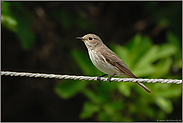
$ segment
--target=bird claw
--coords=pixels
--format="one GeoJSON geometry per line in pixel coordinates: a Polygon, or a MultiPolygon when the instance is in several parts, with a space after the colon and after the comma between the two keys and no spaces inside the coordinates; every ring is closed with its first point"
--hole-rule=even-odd
{"type": "Polygon", "coordinates": [[[111,77],[110,77],[106,80],[108,80],[111,85],[111,77]]]}
{"type": "Polygon", "coordinates": [[[100,80],[101,77],[99,77],[101,76],[97,77],[97,79],[101,84],[102,82],[100,80]]]}
{"type": "Polygon", "coordinates": [[[111,78],[117,74],[114,74],[107,79],[111,85],[111,78]]]}
{"type": "MultiPolygon", "coordinates": [[[[106,74],[102,75],[98,77],[97,76],[97,80],[101,83],[103,82],[99,81],[102,79],[100,78],[108,75],[109,74],[106,74]]],[[[108,79],[107,79],[111,85],[111,78],[117,74],[113,74],[112,76],[108,77],[108,79]]]]}
{"type": "Polygon", "coordinates": [[[97,76],[97,80],[101,83],[103,82],[99,81],[102,79],[100,78],[108,75],[109,74],[106,74],[102,75],[98,77],[97,76]]]}

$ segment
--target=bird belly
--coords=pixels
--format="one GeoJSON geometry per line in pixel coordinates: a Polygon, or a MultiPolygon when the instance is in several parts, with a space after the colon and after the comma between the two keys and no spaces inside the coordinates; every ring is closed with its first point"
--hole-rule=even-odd
{"type": "Polygon", "coordinates": [[[119,69],[107,62],[105,58],[101,54],[97,53],[94,51],[89,51],[89,55],[92,62],[95,66],[96,67],[101,71],[104,73],[111,75],[117,74],[115,75],[117,76],[121,76],[122,78],[122,73],[123,72],[119,71],[119,69]]]}

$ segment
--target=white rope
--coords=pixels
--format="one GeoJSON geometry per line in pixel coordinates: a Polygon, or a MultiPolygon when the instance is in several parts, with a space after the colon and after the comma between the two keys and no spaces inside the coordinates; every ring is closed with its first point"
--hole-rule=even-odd
{"type": "MultiPolygon", "coordinates": [[[[97,81],[97,77],[80,76],[70,75],[64,75],[48,74],[35,73],[15,72],[5,71],[1,71],[1,77],[2,75],[7,76],[20,76],[31,77],[48,78],[62,79],[66,79],[83,80],[87,80],[91,81],[92,80],[97,81]]],[[[182,84],[182,80],[170,79],[143,79],[127,78],[112,78],[111,81],[124,82],[138,82],[155,83],[166,83],[168,84],[173,83],[178,84],[182,84]]],[[[101,77],[101,80],[104,81],[108,81],[107,78],[101,77]]]]}

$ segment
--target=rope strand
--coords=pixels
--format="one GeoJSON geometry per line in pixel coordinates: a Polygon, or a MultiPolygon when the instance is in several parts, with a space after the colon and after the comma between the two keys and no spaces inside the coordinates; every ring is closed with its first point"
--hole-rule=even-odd
{"type": "MultiPolygon", "coordinates": [[[[1,71],[1,77],[2,75],[7,76],[20,76],[31,77],[48,78],[63,79],[67,79],[82,80],[86,80],[93,81],[91,80],[97,81],[97,77],[80,76],[70,75],[64,75],[48,74],[36,73],[20,72],[15,72],[5,71],[1,71]]],[[[182,80],[170,79],[143,79],[127,78],[112,78],[111,81],[124,82],[138,82],[155,83],[163,83],[161,84],[165,83],[168,84],[173,83],[178,84],[182,84],[182,80]]],[[[107,78],[101,77],[101,81],[108,81],[107,78]]]]}

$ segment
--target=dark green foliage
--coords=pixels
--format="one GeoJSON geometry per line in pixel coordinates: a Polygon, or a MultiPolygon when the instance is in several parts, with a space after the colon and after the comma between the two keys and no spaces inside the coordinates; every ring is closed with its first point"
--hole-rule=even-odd
{"type": "Polygon", "coordinates": [[[1,17],[2,16],[1,20],[3,24],[2,25],[6,27],[10,30],[15,32],[20,40],[22,45],[22,48],[27,49],[29,49],[33,44],[35,39],[35,35],[34,34],[31,30],[31,19],[33,19],[33,16],[24,8],[20,2],[6,2],[2,1],[1,3],[2,8],[1,9],[2,13],[1,17]]]}
{"type": "MultiPolygon", "coordinates": [[[[156,79],[160,78],[169,79],[182,79],[182,58],[181,35],[181,2],[15,2],[1,1],[1,22],[3,35],[2,56],[3,62],[2,66],[3,70],[13,70],[33,71],[53,73],[79,75],[96,76],[104,75],[92,63],[89,58],[88,52],[82,41],[76,41],[75,37],[84,35],[88,33],[94,33],[98,35],[108,47],[114,51],[127,65],[130,69],[137,77],[142,78],[156,79]],[[19,41],[20,47],[15,46],[13,42],[19,41]],[[13,40],[12,32],[18,38],[13,40]],[[10,63],[14,64],[10,61],[14,61],[15,67],[11,67],[10,63]],[[15,51],[9,56],[9,50],[15,51]],[[9,44],[4,47],[5,43],[9,44]]],[[[49,84],[47,88],[43,83],[40,88],[35,84],[25,84],[20,88],[18,84],[17,90],[21,90],[18,94],[9,97],[9,94],[12,90],[7,94],[7,100],[12,97],[18,101],[12,107],[20,102],[19,94],[25,91],[20,89],[25,87],[34,87],[33,89],[44,90],[46,97],[50,95],[45,92],[52,90],[59,100],[63,99],[64,101],[73,100],[69,103],[58,103],[54,102],[53,108],[44,100],[40,104],[45,104],[43,111],[43,117],[37,120],[42,121],[49,116],[53,118],[45,121],[54,121],[60,118],[69,121],[73,121],[72,118],[77,117],[79,121],[91,120],[94,121],[119,121],[123,122],[134,121],[157,121],[166,119],[181,120],[181,114],[177,114],[181,109],[182,84],[178,85],[174,84],[146,83],[146,85],[152,92],[152,94],[148,94],[134,83],[127,82],[123,83],[112,82],[112,84],[105,82],[100,83],[96,81],[62,80],[54,80],[57,81],[53,88],[49,84]],[[79,111],[77,108],[70,108],[70,104],[78,106],[78,103],[83,104],[79,111]],[[67,111],[75,112],[77,110],[78,113],[66,116],[67,111]],[[85,101],[81,103],[79,96],[83,96],[85,101]],[[64,106],[58,109],[56,109],[60,106],[64,106]],[[61,113],[56,115],[55,112],[61,113]]],[[[8,115],[5,113],[3,119],[13,119],[14,114],[8,115]]],[[[10,84],[3,88],[2,94],[6,94],[10,84]]],[[[10,103],[5,103],[5,97],[1,101],[9,107],[10,103]]],[[[5,108],[4,111],[8,111],[12,112],[12,109],[5,108]]],[[[30,121],[34,118],[30,117],[28,121],[30,121]]],[[[26,102],[31,102],[32,98],[29,100],[26,102]]],[[[26,109],[29,113],[32,111],[26,109]]],[[[42,80],[37,80],[37,81],[42,82],[42,80]]],[[[21,82],[26,83],[27,81],[21,82]]]]}

